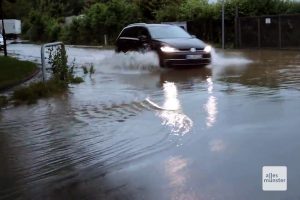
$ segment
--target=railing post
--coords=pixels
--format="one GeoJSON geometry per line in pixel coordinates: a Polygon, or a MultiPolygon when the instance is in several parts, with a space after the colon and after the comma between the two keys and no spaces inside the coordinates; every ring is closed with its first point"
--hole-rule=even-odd
{"type": "Polygon", "coordinates": [[[258,43],[258,48],[261,48],[261,30],[260,17],[257,17],[257,22],[258,36],[257,35],[258,41],[257,40],[258,43]]]}
{"type": "Polygon", "coordinates": [[[239,43],[238,41],[239,45],[239,48],[242,48],[242,39],[241,24],[241,18],[238,18],[238,35],[239,39],[238,37],[239,43]]]}
{"type": "Polygon", "coordinates": [[[44,83],[45,81],[45,60],[44,51],[45,47],[43,44],[41,47],[41,58],[42,72],[42,77],[44,83]]]}
{"type": "Polygon", "coordinates": [[[108,42],[107,41],[107,36],[108,35],[104,34],[104,44],[106,47],[108,42]]]}
{"type": "Polygon", "coordinates": [[[239,36],[237,35],[239,34],[238,31],[238,7],[236,6],[235,14],[235,18],[234,22],[235,26],[235,48],[238,48],[239,47],[238,42],[239,44],[238,40],[239,36]]]}
{"type": "Polygon", "coordinates": [[[225,49],[225,4],[224,6],[225,2],[224,1],[226,0],[223,0],[222,3],[222,49],[225,49]]]}
{"type": "Polygon", "coordinates": [[[279,48],[282,48],[282,36],[281,21],[281,17],[279,14],[278,19],[278,36],[279,42],[278,40],[279,44],[279,48]]]}

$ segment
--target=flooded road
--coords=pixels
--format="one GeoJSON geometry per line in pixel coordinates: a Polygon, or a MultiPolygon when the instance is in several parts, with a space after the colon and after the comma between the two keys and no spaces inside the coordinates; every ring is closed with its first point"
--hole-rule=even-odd
{"type": "MultiPolygon", "coordinates": [[[[0,199],[134,199],[223,200],[251,200],[255,199],[290,200],[299,199],[300,171],[300,137],[299,133],[300,125],[300,53],[295,51],[261,51],[253,50],[218,52],[213,54],[213,64],[208,67],[196,69],[176,70],[158,68],[155,54],[139,55],[114,55],[113,51],[103,50],[68,48],[69,60],[79,65],[94,65],[97,73],[90,75],[84,75],[81,69],[77,68],[77,73],[85,78],[85,82],[78,85],[72,85],[69,93],[60,97],[39,101],[38,104],[5,109],[0,112],[0,199]],[[262,192],[262,166],[288,166],[288,190],[284,192],[262,192]]],[[[39,62],[39,45],[10,45],[8,51],[18,57],[39,62]]]]}

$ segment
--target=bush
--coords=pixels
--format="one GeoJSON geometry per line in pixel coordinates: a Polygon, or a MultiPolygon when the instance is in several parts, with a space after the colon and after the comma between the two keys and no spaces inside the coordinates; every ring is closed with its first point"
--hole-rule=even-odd
{"type": "Polygon", "coordinates": [[[66,26],[62,32],[63,34],[61,38],[68,43],[77,44],[104,44],[104,35],[106,34],[108,37],[108,41],[111,45],[115,40],[115,39],[123,27],[131,23],[136,22],[141,18],[141,14],[136,4],[129,2],[125,0],[112,0],[105,3],[96,3],[86,10],[83,15],[78,17],[68,26],[66,26]]]}
{"type": "Polygon", "coordinates": [[[62,30],[62,28],[59,22],[59,18],[55,18],[48,16],[48,15],[37,10],[34,10],[30,12],[29,17],[25,19],[23,27],[25,32],[25,38],[27,38],[33,41],[39,41],[41,42],[46,41],[50,42],[58,40],[61,34],[62,30]]]}
{"type": "Polygon", "coordinates": [[[79,77],[74,77],[73,79],[72,77],[71,83],[76,84],[78,84],[84,82],[83,78],[79,77]]]}
{"type": "Polygon", "coordinates": [[[57,49],[53,49],[53,48],[49,50],[49,59],[48,63],[51,65],[51,69],[53,73],[53,76],[54,80],[62,81],[66,83],[66,84],[71,83],[78,83],[83,82],[83,79],[79,77],[74,77],[74,62],[72,66],[68,66],[67,62],[68,58],[64,47],[58,47],[57,49]]]}
{"type": "Polygon", "coordinates": [[[30,84],[28,87],[22,87],[14,91],[12,98],[17,105],[23,103],[31,104],[36,102],[38,99],[50,97],[65,92],[68,88],[68,83],[80,83],[84,80],[80,77],[74,77],[73,70],[74,66],[73,64],[70,68],[67,64],[67,57],[66,53],[65,48],[59,47],[60,48],[53,49],[53,48],[49,50],[49,64],[51,65],[51,69],[53,73],[51,79],[45,82],[39,82],[30,84]]]}

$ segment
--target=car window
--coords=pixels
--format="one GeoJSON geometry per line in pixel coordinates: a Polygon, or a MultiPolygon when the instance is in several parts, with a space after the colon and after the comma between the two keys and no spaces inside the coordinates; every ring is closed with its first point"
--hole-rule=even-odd
{"type": "Polygon", "coordinates": [[[153,39],[154,38],[158,39],[175,38],[191,38],[191,35],[188,33],[183,29],[177,26],[173,26],[169,25],[171,26],[150,26],[149,29],[150,33],[153,39]]]}
{"type": "Polygon", "coordinates": [[[123,30],[122,35],[121,33],[120,37],[124,37],[137,38],[138,34],[137,36],[137,31],[138,31],[137,27],[130,27],[132,28],[127,28],[123,30]]]}
{"type": "Polygon", "coordinates": [[[138,37],[141,36],[147,36],[145,37],[150,38],[150,35],[147,29],[143,27],[138,27],[137,31],[137,35],[138,37]]]}

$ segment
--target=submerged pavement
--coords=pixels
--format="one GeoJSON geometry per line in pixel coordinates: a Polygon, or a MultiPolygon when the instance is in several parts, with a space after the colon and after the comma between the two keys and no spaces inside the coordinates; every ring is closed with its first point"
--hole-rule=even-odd
{"type": "MultiPolygon", "coordinates": [[[[0,199],[163,199],[245,200],[262,199],[299,199],[300,169],[299,153],[300,149],[299,121],[300,85],[300,54],[295,51],[246,50],[242,51],[214,52],[212,65],[205,68],[176,70],[159,68],[154,54],[145,54],[116,55],[109,50],[84,49],[68,47],[69,61],[77,64],[76,73],[85,79],[84,83],[71,86],[69,93],[59,97],[43,100],[34,105],[26,105],[2,110],[0,114],[0,199]],[[262,192],[262,166],[288,166],[288,190],[284,192],[262,192]],[[95,66],[96,73],[92,75],[84,75],[80,66],[95,66]]],[[[39,45],[9,45],[8,52],[19,58],[39,62],[39,45]]]]}

